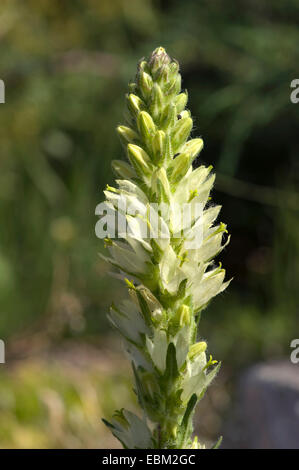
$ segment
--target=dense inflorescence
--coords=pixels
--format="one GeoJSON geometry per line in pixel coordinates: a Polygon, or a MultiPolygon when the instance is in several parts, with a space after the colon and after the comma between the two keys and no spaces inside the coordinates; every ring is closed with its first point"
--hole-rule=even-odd
{"type": "Polygon", "coordinates": [[[214,224],[221,207],[210,203],[210,194],[215,178],[210,167],[200,166],[193,170],[192,164],[204,145],[201,138],[189,139],[193,124],[190,113],[186,108],[188,97],[181,89],[181,77],[178,63],[170,58],[162,47],[158,47],[147,61],[143,60],[139,63],[135,82],[130,84],[126,100],[126,125],[119,126],[117,130],[127,154],[128,162],[121,160],[111,162],[117,178],[117,188],[106,186],[106,208],[109,213],[106,243],[110,256],[107,260],[119,270],[119,275],[126,283],[130,297],[121,303],[112,305],[109,317],[111,322],[124,338],[126,350],[131,358],[135,381],[135,388],[142,411],[141,418],[126,410],[119,410],[108,425],[125,448],[202,448],[197,438],[192,439],[192,419],[196,405],[219,370],[220,364],[206,356],[207,342],[199,340],[197,332],[200,314],[212,298],[225,289],[229,282],[224,282],[225,270],[212,261],[230,240],[223,244],[223,235],[226,231],[225,223],[214,224]],[[186,206],[191,210],[186,225],[180,208],[186,206]],[[116,228],[109,221],[119,221],[116,228]],[[194,243],[199,233],[201,243],[194,243]]]}

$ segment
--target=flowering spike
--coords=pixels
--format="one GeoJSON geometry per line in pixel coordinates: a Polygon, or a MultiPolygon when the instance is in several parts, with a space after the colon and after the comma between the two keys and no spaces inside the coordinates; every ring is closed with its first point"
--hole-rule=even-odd
{"type": "Polygon", "coordinates": [[[130,299],[118,305],[112,305],[109,318],[113,326],[122,334],[133,365],[136,393],[143,412],[142,419],[125,410],[116,413],[111,423],[105,422],[126,448],[164,448],[193,449],[203,448],[196,437],[192,438],[192,419],[196,405],[219,370],[221,364],[206,355],[207,343],[199,338],[197,329],[201,311],[207,306],[211,299],[224,290],[230,282],[224,282],[225,272],[221,265],[215,266],[213,260],[229,241],[222,243],[223,234],[227,232],[225,223],[215,224],[221,206],[207,206],[215,176],[210,174],[212,167],[192,169],[192,162],[203,148],[202,138],[190,139],[193,122],[187,107],[188,93],[181,91],[181,79],[178,63],[170,58],[163,47],[158,47],[147,61],[139,62],[136,79],[128,88],[126,118],[129,126],[118,126],[117,131],[126,150],[129,163],[119,160],[112,161],[112,168],[119,178],[116,189],[108,186],[105,192],[107,210],[118,216],[117,230],[110,226],[116,217],[107,218],[107,233],[116,233],[121,240],[113,240],[106,235],[106,246],[110,253],[109,261],[120,270],[120,276],[127,285],[130,299]]]}

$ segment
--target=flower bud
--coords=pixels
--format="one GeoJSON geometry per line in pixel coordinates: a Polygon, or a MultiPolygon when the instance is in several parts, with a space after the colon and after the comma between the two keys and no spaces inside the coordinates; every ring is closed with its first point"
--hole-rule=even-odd
{"type": "Polygon", "coordinates": [[[154,137],[152,139],[152,143],[151,141],[152,147],[153,155],[155,163],[159,163],[160,162],[164,159],[166,147],[166,135],[164,131],[160,130],[159,131],[155,133],[154,137]]]}
{"type": "Polygon", "coordinates": [[[175,332],[176,331],[182,328],[186,325],[190,325],[191,321],[191,311],[190,307],[184,304],[182,304],[176,311],[171,321],[171,322],[175,332]]]}
{"type": "Polygon", "coordinates": [[[186,142],[187,143],[183,146],[182,151],[188,153],[190,156],[192,160],[199,154],[203,147],[203,140],[200,138],[195,138],[197,139],[192,139],[186,142]]]}
{"type": "Polygon", "coordinates": [[[154,75],[154,80],[156,80],[158,82],[162,89],[169,83],[169,69],[168,65],[162,65],[157,71],[154,75]]]}
{"type": "Polygon", "coordinates": [[[141,60],[138,65],[138,71],[144,71],[148,72],[149,68],[147,61],[143,60],[141,60]]]}
{"type": "Polygon", "coordinates": [[[136,176],[134,169],[127,163],[121,160],[113,160],[111,163],[112,169],[117,176],[125,179],[129,179],[134,177],[135,176],[136,176]]]}
{"type": "Polygon", "coordinates": [[[182,327],[186,325],[189,325],[191,320],[191,311],[190,307],[184,304],[182,304],[177,313],[180,327],[182,327]]]}
{"type": "Polygon", "coordinates": [[[168,87],[167,94],[168,95],[177,95],[181,90],[181,76],[179,73],[175,78],[171,84],[171,81],[168,87]]]}
{"type": "Polygon", "coordinates": [[[192,345],[189,350],[188,356],[191,361],[194,361],[198,355],[199,356],[202,353],[206,351],[207,347],[207,343],[203,341],[204,342],[199,342],[192,345]]]}
{"type": "Polygon", "coordinates": [[[148,164],[150,163],[150,159],[148,155],[142,148],[138,146],[133,144],[129,144],[128,147],[128,157],[133,166],[137,172],[143,174],[147,173],[150,168],[148,164]]]}
{"type": "Polygon", "coordinates": [[[150,104],[150,111],[154,120],[157,121],[162,113],[164,108],[164,96],[160,87],[157,83],[155,83],[152,89],[150,104]]]}
{"type": "Polygon", "coordinates": [[[151,318],[157,321],[161,321],[163,314],[163,308],[162,306],[157,299],[151,292],[150,290],[143,286],[139,286],[137,289],[140,293],[145,302],[149,310],[151,318]]]}
{"type": "Polygon", "coordinates": [[[164,167],[162,167],[153,174],[152,180],[152,184],[153,190],[155,190],[159,196],[159,201],[169,202],[170,198],[170,194],[171,192],[168,178],[167,177],[166,171],[164,167]]]}
{"type": "Polygon", "coordinates": [[[163,122],[162,124],[165,131],[172,128],[175,124],[177,117],[177,112],[175,104],[171,103],[169,105],[165,107],[163,115],[163,122]]]}
{"type": "Polygon", "coordinates": [[[138,79],[139,87],[142,94],[145,99],[147,99],[150,97],[153,85],[153,81],[151,76],[147,73],[143,71],[142,70],[139,74],[138,79]]]}
{"type": "Polygon", "coordinates": [[[153,74],[157,72],[159,68],[170,63],[171,59],[170,58],[163,47],[158,47],[153,52],[149,61],[149,65],[153,74]]]}
{"type": "Polygon", "coordinates": [[[179,113],[181,113],[184,109],[187,103],[188,99],[187,93],[181,93],[176,97],[175,102],[178,114],[179,113]]]}
{"type": "Polygon", "coordinates": [[[178,183],[185,175],[190,167],[191,161],[192,161],[190,155],[186,153],[182,153],[174,159],[168,171],[170,180],[173,183],[178,183]]]}
{"type": "Polygon", "coordinates": [[[126,126],[118,126],[117,128],[117,132],[123,145],[127,146],[128,143],[132,143],[138,141],[138,134],[130,128],[126,126]]]}
{"type": "Polygon", "coordinates": [[[179,64],[174,58],[173,61],[170,63],[169,68],[170,72],[173,76],[178,74],[179,70],[179,64]]]}
{"type": "Polygon", "coordinates": [[[127,99],[127,103],[129,111],[130,111],[134,118],[137,118],[138,115],[141,110],[144,109],[144,104],[142,100],[137,96],[131,93],[131,94],[128,95],[127,99]]]}
{"type": "Polygon", "coordinates": [[[128,84],[129,93],[133,93],[133,95],[136,91],[136,88],[137,86],[135,82],[132,82],[128,84]]]}
{"type": "Polygon", "coordinates": [[[172,144],[173,150],[174,152],[178,151],[183,144],[184,144],[188,137],[191,131],[193,124],[192,118],[190,117],[187,117],[180,119],[176,124],[173,130],[172,135],[172,144]]]}
{"type": "Polygon", "coordinates": [[[180,113],[179,114],[179,119],[183,119],[187,117],[191,117],[190,111],[188,110],[184,110],[180,113]]]}
{"type": "Polygon", "coordinates": [[[178,74],[175,84],[175,93],[178,94],[180,93],[181,89],[181,76],[182,75],[178,74]]]}
{"type": "Polygon", "coordinates": [[[138,128],[141,135],[146,142],[148,141],[151,136],[152,135],[153,135],[156,129],[156,127],[151,117],[146,111],[143,111],[139,113],[138,118],[138,128]]]}

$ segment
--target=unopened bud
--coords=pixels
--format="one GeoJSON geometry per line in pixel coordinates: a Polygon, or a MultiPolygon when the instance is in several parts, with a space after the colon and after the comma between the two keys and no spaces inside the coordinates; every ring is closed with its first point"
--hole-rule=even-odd
{"type": "Polygon", "coordinates": [[[178,183],[185,175],[190,167],[190,165],[192,161],[189,154],[185,153],[182,153],[176,157],[169,168],[169,177],[172,183],[178,183]]]}
{"type": "Polygon", "coordinates": [[[131,93],[132,94],[129,94],[127,98],[127,102],[128,108],[132,115],[136,118],[141,110],[144,109],[144,104],[142,100],[137,96],[131,93]]]}
{"type": "Polygon", "coordinates": [[[149,61],[149,65],[151,69],[152,73],[156,73],[161,66],[169,64],[171,60],[170,58],[163,47],[159,47],[154,50],[154,51],[151,56],[149,61]]]}
{"type": "Polygon", "coordinates": [[[159,163],[160,162],[164,159],[165,155],[166,145],[166,135],[164,131],[159,130],[154,136],[152,139],[152,148],[154,156],[155,163],[159,163]]]}
{"type": "Polygon", "coordinates": [[[149,168],[150,159],[148,155],[142,148],[138,146],[133,144],[129,144],[128,147],[128,156],[130,161],[137,172],[142,174],[148,172],[149,168]]]}
{"type": "Polygon", "coordinates": [[[191,312],[190,307],[184,304],[180,307],[179,312],[179,323],[182,328],[185,324],[186,325],[190,324],[191,316],[191,312]]]}
{"type": "Polygon", "coordinates": [[[197,156],[202,149],[203,147],[203,140],[200,138],[195,138],[197,139],[192,139],[186,142],[187,143],[183,146],[182,151],[188,153],[190,156],[192,160],[197,156]]]}
{"type": "Polygon", "coordinates": [[[188,137],[191,131],[193,124],[192,118],[190,117],[186,117],[179,120],[178,121],[173,130],[172,135],[172,142],[173,150],[174,152],[178,151],[183,144],[184,144],[188,137]]]}
{"type": "Polygon", "coordinates": [[[139,113],[138,118],[138,128],[141,135],[146,142],[149,139],[151,135],[153,135],[156,129],[156,127],[151,116],[145,111],[143,111],[139,113]]]}
{"type": "Polygon", "coordinates": [[[181,76],[182,75],[178,74],[175,84],[175,93],[178,94],[180,93],[181,89],[181,76]]]}
{"type": "Polygon", "coordinates": [[[121,160],[113,160],[111,164],[112,168],[112,169],[117,176],[125,179],[129,179],[134,177],[135,176],[136,176],[134,169],[127,163],[121,160]]]}
{"type": "Polygon", "coordinates": [[[207,347],[207,343],[203,341],[204,342],[199,342],[194,344],[190,347],[188,355],[190,360],[195,360],[197,356],[206,351],[207,347]]]}
{"type": "Polygon", "coordinates": [[[169,68],[171,74],[176,75],[179,71],[179,65],[178,63],[175,59],[170,63],[169,68]]]}
{"type": "Polygon", "coordinates": [[[187,93],[181,93],[176,97],[175,102],[178,114],[179,113],[180,113],[184,110],[187,103],[188,99],[187,93]]]}
{"type": "Polygon", "coordinates": [[[164,97],[162,91],[160,87],[157,83],[155,83],[152,89],[151,97],[150,102],[150,110],[154,120],[158,120],[163,111],[164,107],[164,97]]]}
{"type": "Polygon", "coordinates": [[[145,60],[141,60],[138,65],[138,71],[148,71],[149,67],[147,62],[145,60]]]}
{"type": "Polygon", "coordinates": [[[138,83],[139,81],[139,87],[142,94],[145,99],[148,99],[150,96],[152,89],[153,85],[153,81],[151,76],[147,73],[143,71],[142,70],[139,74],[139,78],[138,83]]]}
{"type": "Polygon", "coordinates": [[[122,125],[117,127],[117,131],[121,141],[123,144],[123,145],[127,146],[128,143],[132,143],[138,141],[138,136],[136,132],[132,129],[126,126],[122,126],[122,125]]]}
{"type": "Polygon", "coordinates": [[[182,328],[186,325],[189,325],[191,321],[191,311],[190,307],[184,304],[179,307],[179,308],[175,313],[173,319],[174,326],[177,328],[182,328]]]}
{"type": "Polygon", "coordinates": [[[171,192],[169,182],[166,171],[164,167],[162,167],[153,174],[152,183],[153,189],[157,191],[157,193],[163,202],[164,201],[169,202],[171,192]]]}
{"type": "Polygon", "coordinates": [[[163,310],[162,306],[156,298],[151,292],[150,290],[143,286],[139,286],[137,289],[140,293],[146,303],[151,315],[151,318],[155,320],[160,321],[162,318],[163,314],[163,310]]]}
{"type": "Polygon", "coordinates": [[[191,117],[190,111],[186,110],[183,110],[183,111],[179,113],[179,119],[185,119],[183,118],[191,117]]]}
{"type": "Polygon", "coordinates": [[[154,75],[154,79],[158,82],[162,89],[164,89],[169,84],[170,76],[169,66],[167,65],[162,65],[157,71],[154,75]]]}
{"type": "Polygon", "coordinates": [[[163,129],[166,131],[174,126],[177,119],[177,110],[175,104],[171,103],[169,105],[165,107],[163,115],[163,123],[162,121],[163,129]]]}
{"type": "Polygon", "coordinates": [[[178,75],[173,79],[172,83],[171,80],[167,91],[167,95],[176,95],[180,93],[181,89],[181,76],[180,74],[176,74],[178,75]]]}
{"type": "Polygon", "coordinates": [[[137,86],[135,82],[132,82],[128,84],[128,86],[129,92],[134,94],[136,92],[136,88],[137,86]]]}

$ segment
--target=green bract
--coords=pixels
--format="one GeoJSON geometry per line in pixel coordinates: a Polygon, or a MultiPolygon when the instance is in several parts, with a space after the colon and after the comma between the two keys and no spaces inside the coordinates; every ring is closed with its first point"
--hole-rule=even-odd
{"type": "Polygon", "coordinates": [[[223,223],[214,225],[221,206],[213,206],[209,201],[214,178],[210,168],[203,166],[193,169],[192,164],[204,145],[200,138],[190,139],[193,122],[189,111],[185,109],[188,98],[187,93],[181,91],[181,77],[178,64],[160,47],[155,50],[148,61],[143,60],[139,63],[135,83],[131,83],[127,99],[126,124],[118,127],[117,131],[126,150],[129,163],[114,161],[112,165],[118,179],[116,189],[108,186],[105,192],[107,209],[110,213],[107,231],[106,245],[110,253],[109,262],[119,270],[119,275],[127,284],[130,299],[112,305],[109,319],[124,338],[126,349],[132,361],[136,393],[143,412],[141,419],[127,411],[119,410],[110,423],[106,423],[125,448],[172,449],[202,448],[197,439],[192,439],[192,419],[196,405],[219,370],[220,364],[206,357],[206,342],[198,340],[197,330],[200,313],[211,299],[227,287],[224,269],[214,265],[213,259],[224,247],[222,240],[226,227],[223,223]],[[180,208],[186,205],[190,208],[190,217],[182,223],[180,208]],[[194,243],[197,231],[201,236],[200,243],[194,243]],[[118,227],[110,227],[114,220],[118,215],[118,227]],[[196,207],[202,207],[203,211],[197,212],[196,207]]]}

